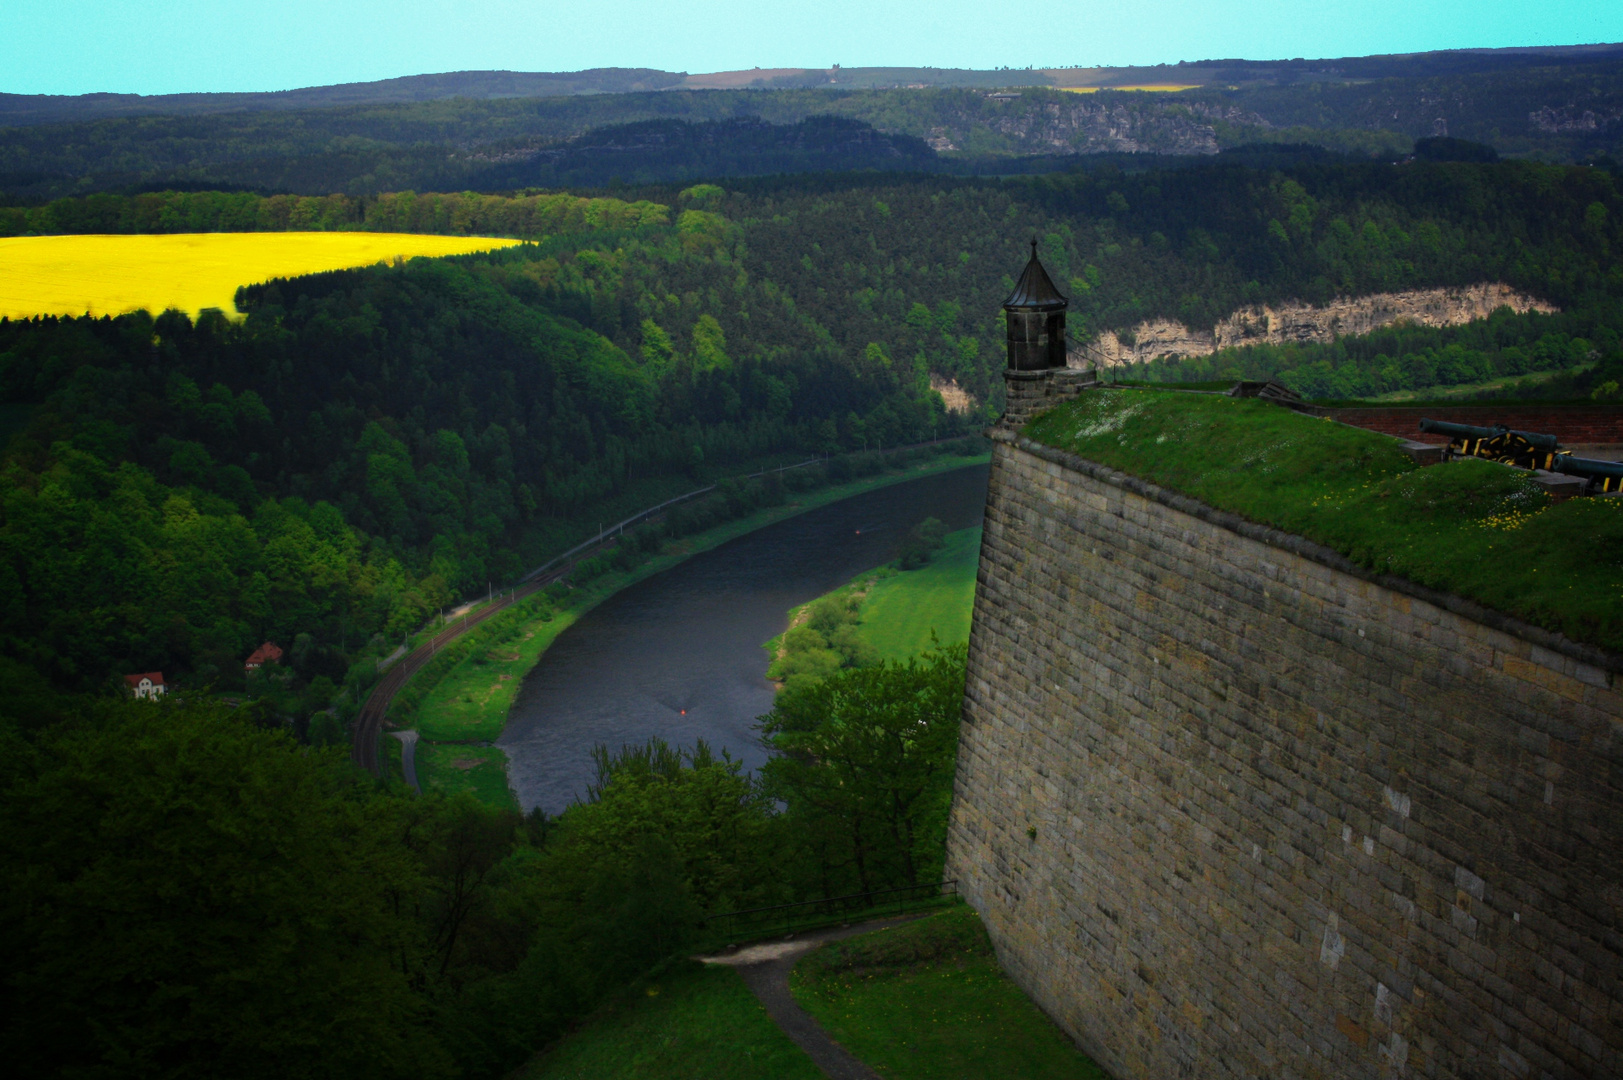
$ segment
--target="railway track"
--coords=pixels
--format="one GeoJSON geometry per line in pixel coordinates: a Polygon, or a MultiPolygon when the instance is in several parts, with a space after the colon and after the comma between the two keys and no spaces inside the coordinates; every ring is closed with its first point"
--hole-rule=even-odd
{"type": "Polygon", "coordinates": [[[543,579],[523,584],[504,597],[446,627],[394,664],[372,689],[355,720],[352,743],[352,761],[375,776],[379,775],[378,758],[378,742],[388,710],[395,696],[411,677],[444,648],[485,621],[526,598],[567,573],[567,567],[543,579]]]}

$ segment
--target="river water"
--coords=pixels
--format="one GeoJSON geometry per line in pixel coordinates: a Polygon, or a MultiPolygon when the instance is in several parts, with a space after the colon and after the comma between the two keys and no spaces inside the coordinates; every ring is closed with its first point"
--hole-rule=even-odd
{"type": "Polygon", "coordinates": [[[614,595],[560,635],[525,680],[499,743],[509,756],[509,776],[523,807],[558,812],[583,795],[593,777],[590,748],[644,742],[655,734],[676,745],[705,738],[718,753],[724,747],[751,769],[766,759],[751,724],[772,706],[773,690],[765,675],[769,659],[761,644],[785,630],[787,611],[894,557],[906,531],[929,515],[942,520],[950,532],[981,524],[989,467],[982,465],[901,483],[834,503],[740,537],[614,595]]]}

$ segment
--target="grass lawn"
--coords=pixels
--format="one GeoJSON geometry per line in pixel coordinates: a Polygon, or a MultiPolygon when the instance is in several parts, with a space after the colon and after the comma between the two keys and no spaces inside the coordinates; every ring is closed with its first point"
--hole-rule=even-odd
{"type": "Polygon", "coordinates": [[[1419,469],[1390,437],[1301,414],[1260,401],[1149,390],[1089,392],[1034,419],[1024,430],[1029,437],[1191,496],[1211,506],[1308,538],[1344,554],[1356,564],[1469,599],[1580,641],[1623,652],[1623,498],[1576,498],[1557,503],[1534,484],[1531,473],[1472,458],[1419,469]]]}
{"type": "Polygon", "coordinates": [[[420,739],[415,748],[415,765],[419,783],[425,792],[431,790],[449,794],[469,792],[488,805],[518,809],[517,799],[508,784],[505,753],[501,748],[451,744],[438,744],[420,739]]]}
{"type": "Polygon", "coordinates": [[[243,285],[418,256],[445,256],[512,246],[517,240],[473,237],[338,231],[115,235],[70,235],[0,238],[0,316],[23,318],[35,315],[114,315],[143,308],[155,314],[171,307],[197,315],[201,309],[213,307],[235,316],[235,290],[243,285]]]}
{"type": "Polygon", "coordinates": [[[868,592],[860,610],[859,636],[873,646],[884,659],[904,660],[929,648],[932,629],[942,645],[966,641],[969,634],[982,530],[978,527],[947,534],[944,545],[925,566],[878,579],[868,592]]]}
{"type": "Polygon", "coordinates": [[[889,1080],[1105,1080],[1105,1074],[1000,971],[978,916],[968,906],[956,906],[943,914],[827,945],[800,960],[790,980],[794,997],[835,1039],[889,1080]]]}
{"type": "Polygon", "coordinates": [[[592,1017],[583,1028],[540,1054],[513,1080],[820,1080],[823,1074],[776,1026],[733,968],[680,961],[660,976],[641,983],[592,1017]]]}

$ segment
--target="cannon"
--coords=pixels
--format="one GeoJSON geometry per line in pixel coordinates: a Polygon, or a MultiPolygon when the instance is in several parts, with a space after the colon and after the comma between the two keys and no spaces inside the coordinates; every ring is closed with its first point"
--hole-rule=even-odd
{"type": "Polygon", "coordinates": [[[1502,425],[1487,427],[1424,419],[1419,423],[1420,431],[1450,436],[1449,456],[1472,456],[1532,469],[1550,469],[1550,462],[1559,449],[1558,438],[1553,435],[1514,430],[1502,425]]]}
{"type": "Polygon", "coordinates": [[[1548,467],[1549,471],[1587,479],[1586,495],[1617,492],[1623,489],[1623,462],[1571,457],[1568,453],[1558,453],[1548,467]]]}
{"type": "Polygon", "coordinates": [[[1584,494],[1602,494],[1623,490],[1623,463],[1610,461],[1572,457],[1570,453],[1560,449],[1557,436],[1514,430],[1504,425],[1487,427],[1421,419],[1420,431],[1450,436],[1448,455],[1453,456],[1472,456],[1529,469],[1542,470],[1586,480],[1584,494]]]}

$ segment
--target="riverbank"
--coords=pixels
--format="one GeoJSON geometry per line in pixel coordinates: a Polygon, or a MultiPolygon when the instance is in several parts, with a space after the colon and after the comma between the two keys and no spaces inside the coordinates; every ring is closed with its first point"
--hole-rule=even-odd
{"type": "MultiPolygon", "coordinates": [[[[967,641],[971,621],[982,530],[979,526],[948,533],[929,563],[912,570],[901,570],[895,562],[865,570],[838,588],[789,610],[786,631],[762,644],[772,661],[772,677],[780,691],[791,673],[829,674],[840,666],[860,666],[881,660],[904,661],[931,648],[932,644],[951,645],[967,641]],[[833,640],[808,640],[790,632],[807,623],[814,607],[830,603],[849,625],[847,635],[834,630],[833,640]],[[826,652],[826,671],[818,672],[815,653],[826,652]]],[[[830,638],[827,626],[821,638],[830,638]]]]}
{"type": "Polygon", "coordinates": [[[562,632],[615,593],[740,536],[818,508],[880,488],[985,463],[989,455],[943,455],[878,474],[795,494],[791,500],[667,543],[659,552],[626,569],[611,569],[563,593],[554,586],[550,619],[538,612],[511,634],[478,637],[465,658],[430,688],[422,690],[421,702],[410,721],[425,741],[418,744],[417,772],[424,790],[467,791],[487,801],[507,788],[505,758],[500,749],[489,745],[504,729],[511,708],[525,677],[562,632]]]}

